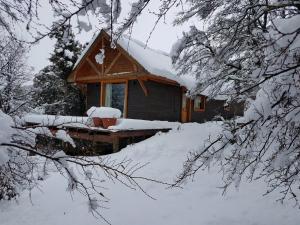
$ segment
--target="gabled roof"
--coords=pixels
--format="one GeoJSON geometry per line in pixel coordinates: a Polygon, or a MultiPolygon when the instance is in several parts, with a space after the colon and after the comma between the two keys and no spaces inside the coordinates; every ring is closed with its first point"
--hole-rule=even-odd
{"type": "MultiPolygon", "coordinates": [[[[147,46],[143,43],[137,40],[131,38],[127,36],[123,35],[117,41],[117,47],[121,47],[130,56],[135,60],[149,73],[156,76],[166,78],[175,81],[182,86],[183,86],[190,90],[194,87],[195,83],[195,78],[189,75],[183,76],[178,76],[174,68],[173,69],[172,61],[170,55],[162,51],[152,49],[147,46]]],[[[100,35],[103,34],[108,35],[103,29],[99,34],[94,36],[94,37],[78,59],[74,66],[74,70],[78,66],[94,43],[96,43],[100,35]]]]}

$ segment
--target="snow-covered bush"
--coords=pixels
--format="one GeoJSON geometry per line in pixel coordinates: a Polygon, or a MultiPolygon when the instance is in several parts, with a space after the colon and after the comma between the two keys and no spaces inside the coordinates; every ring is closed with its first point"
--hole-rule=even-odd
{"type": "MultiPolygon", "coordinates": [[[[15,40],[10,39],[10,37],[1,33],[0,54],[0,109],[7,113],[11,115],[18,115],[22,112],[30,110],[29,106],[30,98],[28,93],[30,93],[30,88],[25,87],[24,84],[28,80],[30,76],[30,72],[29,68],[26,64],[26,57],[27,49],[23,43],[20,43],[15,40]]],[[[1,26],[0,29],[1,32],[1,26]]]]}
{"type": "Polygon", "coordinates": [[[300,3],[295,1],[266,1],[262,0],[248,1],[199,1],[188,1],[190,8],[186,11],[181,12],[174,23],[181,24],[195,17],[208,21],[203,28],[192,26],[189,32],[183,33],[183,37],[174,47],[172,53],[174,65],[179,70],[179,74],[190,73],[196,74],[198,78],[198,87],[193,91],[197,93],[210,88],[210,97],[220,94],[221,87],[228,82],[233,82],[232,89],[228,90],[229,100],[245,100],[248,106],[246,109],[242,124],[238,124],[234,121],[224,124],[224,133],[220,135],[219,139],[211,140],[207,147],[191,154],[177,180],[179,184],[202,168],[208,166],[213,162],[219,163],[223,169],[225,190],[232,184],[237,186],[243,177],[250,181],[254,179],[264,179],[268,184],[267,194],[278,189],[282,194],[281,202],[285,199],[294,199],[297,204],[299,200],[300,146],[300,60],[300,3]]]}
{"type": "Polygon", "coordinates": [[[30,134],[20,130],[15,129],[16,124],[12,117],[4,113],[0,110],[0,179],[0,199],[11,199],[17,196],[20,191],[24,188],[30,188],[35,181],[31,177],[32,167],[35,163],[35,160],[28,160],[27,155],[18,148],[14,146],[16,143],[20,143],[24,146],[31,144],[34,137],[30,134]]]}

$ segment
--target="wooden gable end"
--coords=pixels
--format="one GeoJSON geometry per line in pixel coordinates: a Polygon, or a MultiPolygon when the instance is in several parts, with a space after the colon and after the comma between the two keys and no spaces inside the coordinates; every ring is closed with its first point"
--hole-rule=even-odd
{"type": "Polygon", "coordinates": [[[119,45],[115,48],[110,48],[110,42],[109,37],[103,30],[88,50],[77,66],[70,75],[68,80],[74,82],[95,82],[103,80],[108,79],[127,76],[137,76],[145,73],[145,69],[123,49],[119,45]],[[105,53],[105,56],[103,64],[97,64],[95,57],[100,51],[100,49],[104,49],[105,53]]]}

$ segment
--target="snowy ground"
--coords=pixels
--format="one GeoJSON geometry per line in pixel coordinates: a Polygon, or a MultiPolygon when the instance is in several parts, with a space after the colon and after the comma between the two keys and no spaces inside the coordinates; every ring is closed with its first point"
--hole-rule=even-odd
{"type": "MultiPolygon", "coordinates": [[[[106,183],[107,190],[106,194],[111,200],[106,206],[110,208],[101,210],[103,214],[113,225],[278,225],[300,225],[300,211],[287,204],[283,205],[275,202],[276,194],[262,197],[265,186],[262,182],[256,182],[248,185],[242,184],[239,191],[232,190],[225,196],[221,196],[221,190],[216,187],[221,185],[220,177],[214,170],[209,172],[205,171],[197,175],[194,182],[190,182],[182,189],[166,189],[164,186],[152,183],[144,183],[144,189],[158,200],[153,200],[147,197],[141,192],[128,189],[121,185],[106,183]]],[[[0,225],[60,225],[105,224],[102,220],[94,218],[88,211],[86,199],[79,194],[69,195],[66,191],[66,180],[57,174],[53,174],[41,184],[42,190],[35,189],[32,193],[31,202],[28,193],[24,193],[16,202],[0,202],[0,225]]],[[[217,122],[212,122],[203,124],[183,124],[181,130],[175,129],[165,134],[159,134],[140,143],[130,146],[116,154],[112,155],[113,158],[120,159],[127,157],[142,163],[150,162],[152,163],[139,172],[145,176],[171,182],[176,174],[180,171],[182,164],[188,152],[200,147],[209,134],[215,135],[220,127],[217,122]]]]}

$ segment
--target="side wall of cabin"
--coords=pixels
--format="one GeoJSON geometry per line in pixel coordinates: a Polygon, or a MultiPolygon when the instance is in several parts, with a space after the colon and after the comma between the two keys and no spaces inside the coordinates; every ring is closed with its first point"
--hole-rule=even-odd
{"type": "Polygon", "coordinates": [[[152,81],[145,81],[144,83],[146,87],[148,92],[148,96],[146,96],[142,88],[137,80],[132,80],[128,82],[128,118],[139,119],[154,120],[181,121],[181,87],[177,86],[165,84],[152,81]]]}
{"type": "MultiPolygon", "coordinates": [[[[182,89],[178,86],[177,86],[160,83],[153,81],[144,81],[144,84],[147,89],[148,95],[146,96],[141,86],[137,80],[128,80],[127,118],[137,119],[154,120],[181,121],[182,89]]],[[[232,118],[235,115],[243,115],[243,103],[234,103],[229,107],[224,107],[225,100],[209,100],[205,102],[205,111],[195,111],[193,101],[191,101],[189,112],[189,121],[202,123],[206,121],[214,120],[215,116],[221,116],[226,119],[232,118]]],[[[85,111],[92,106],[100,107],[100,99],[101,87],[100,83],[91,83],[89,84],[84,84],[82,89],[83,93],[86,97],[86,105],[84,105],[85,111]]]]}
{"type": "Polygon", "coordinates": [[[221,116],[225,119],[229,119],[234,117],[235,116],[242,116],[243,114],[244,104],[242,103],[232,103],[229,107],[225,107],[225,101],[223,100],[218,100],[210,99],[205,102],[205,109],[203,112],[195,111],[194,110],[193,100],[191,106],[191,122],[197,122],[201,123],[213,120],[218,118],[215,117],[221,116]]]}
{"type": "Polygon", "coordinates": [[[210,100],[205,102],[205,110],[201,112],[199,111],[195,111],[193,102],[192,100],[191,107],[191,122],[195,122],[204,123],[202,122],[213,120],[215,116],[220,116],[224,115],[224,101],[216,100],[210,100]]]}

